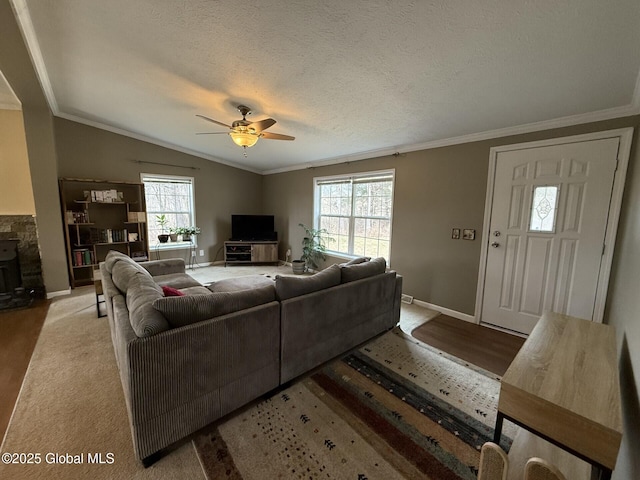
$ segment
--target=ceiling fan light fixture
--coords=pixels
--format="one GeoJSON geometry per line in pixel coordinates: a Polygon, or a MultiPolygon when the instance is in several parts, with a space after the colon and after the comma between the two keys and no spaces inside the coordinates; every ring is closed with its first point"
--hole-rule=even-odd
{"type": "Polygon", "coordinates": [[[239,132],[233,131],[229,133],[234,143],[241,147],[251,147],[256,144],[260,137],[257,135],[245,132],[239,132]]]}

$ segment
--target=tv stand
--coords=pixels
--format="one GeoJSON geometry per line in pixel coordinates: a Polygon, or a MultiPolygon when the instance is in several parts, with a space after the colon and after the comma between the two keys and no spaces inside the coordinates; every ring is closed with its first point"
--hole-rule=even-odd
{"type": "Polygon", "coordinates": [[[224,244],[224,252],[225,266],[230,265],[244,265],[264,263],[278,263],[278,241],[226,241],[224,244]]]}

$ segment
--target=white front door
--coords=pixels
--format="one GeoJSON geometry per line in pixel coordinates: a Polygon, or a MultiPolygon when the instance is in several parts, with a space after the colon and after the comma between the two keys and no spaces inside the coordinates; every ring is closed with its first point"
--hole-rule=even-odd
{"type": "Polygon", "coordinates": [[[481,315],[482,322],[529,334],[544,311],[552,311],[588,319],[593,319],[610,204],[620,142],[620,138],[616,137],[501,152],[497,153],[490,222],[481,315]]]}

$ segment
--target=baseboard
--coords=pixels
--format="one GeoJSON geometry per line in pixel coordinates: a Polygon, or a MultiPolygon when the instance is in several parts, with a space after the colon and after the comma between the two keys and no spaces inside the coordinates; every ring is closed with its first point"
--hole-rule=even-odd
{"type": "Polygon", "coordinates": [[[477,323],[475,317],[475,316],[467,314],[453,310],[433,304],[419,300],[414,299],[413,304],[441,312],[443,314],[462,320],[472,323],[477,323]]]}
{"type": "Polygon", "coordinates": [[[49,299],[60,296],[66,295],[70,295],[71,291],[71,288],[67,288],[69,289],[58,291],[52,292],[48,292],[46,296],[47,298],[48,299],[49,299]]]}
{"type": "MultiPolygon", "coordinates": [[[[194,268],[201,268],[211,266],[216,264],[217,263],[221,263],[223,264],[225,262],[205,262],[199,263],[201,262],[196,262],[196,265],[195,263],[194,268]]],[[[186,268],[192,268],[188,266],[187,266],[186,268]]]]}

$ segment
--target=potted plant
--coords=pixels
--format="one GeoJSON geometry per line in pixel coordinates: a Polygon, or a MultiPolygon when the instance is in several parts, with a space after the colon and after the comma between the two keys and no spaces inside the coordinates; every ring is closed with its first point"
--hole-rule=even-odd
{"type": "Polygon", "coordinates": [[[166,225],[167,225],[168,221],[165,214],[160,214],[162,215],[156,215],[156,223],[160,226],[162,234],[158,235],[158,241],[161,243],[167,243],[169,239],[169,235],[168,235],[164,233],[166,225]]]}
{"type": "Polygon", "coordinates": [[[186,227],[181,229],[182,236],[182,240],[185,241],[191,241],[191,237],[194,235],[199,234],[201,231],[199,227],[193,226],[189,226],[191,227],[186,227]]]}
{"type": "Polygon", "coordinates": [[[169,233],[170,241],[173,242],[177,242],[178,240],[178,236],[180,228],[178,227],[170,227],[169,229],[169,233]]]}
{"type": "MultiPolygon", "coordinates": [[[[321,260],[326,260],[326,249],[324,236],[329,232],[325,229],[318,229],[310,228],[300,222],[299,226],[303,228],[305,232],[305,236],[302,241],[303,252],[300,261],[293,261],[294,274],[300,267],[299,263],[302,263],[303,272],[318,268],[321,260]]],[[[331,237],[326,240],[332,241],[331,237]]]]}

